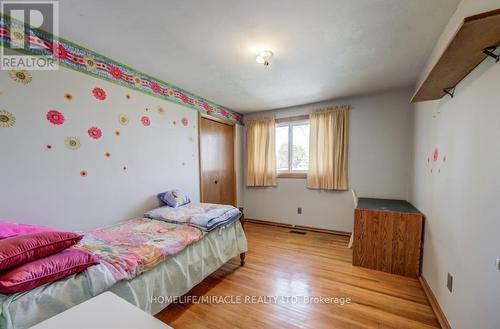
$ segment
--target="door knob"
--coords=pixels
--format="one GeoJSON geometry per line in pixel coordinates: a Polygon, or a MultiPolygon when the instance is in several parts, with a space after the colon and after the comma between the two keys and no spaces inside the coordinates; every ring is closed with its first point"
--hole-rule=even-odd
{"type": "Polygon", "coordinates": [[[218,184],[218,181],[216,180],[213,182],[216,184],[218,184]]]}

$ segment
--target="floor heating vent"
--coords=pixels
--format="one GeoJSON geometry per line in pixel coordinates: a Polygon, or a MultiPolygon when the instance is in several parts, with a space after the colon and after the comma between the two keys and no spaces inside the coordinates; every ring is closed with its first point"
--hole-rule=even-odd
{"type": "Polygon", "coordinates": [[[290,234],[291,233],[297,234],[304,235],[307,233],[303,231],[294,230],[290,230],[290,234]]]}

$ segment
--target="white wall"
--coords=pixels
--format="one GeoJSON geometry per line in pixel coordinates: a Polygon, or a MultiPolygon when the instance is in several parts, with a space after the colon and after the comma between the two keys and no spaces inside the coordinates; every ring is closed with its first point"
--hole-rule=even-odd
{"type": "MultiPolygon", "coordinates": [[[[493,60],[487,59],[457,87],[454,98],[445,97],[439,101],[418,103],[415,107],[413,165],[411,189],[411,200],[426,216],[426,224],[423,263],[423,273],[452,327],[456,329],[483,328],[500,328],[500,271],[495,269],[495,259],[500,257],[500,223],[496,209],[500,192],[500,107],[500,64],[495,64],[493,60]],[[448,271],[454,276],[454,285],[452,294],[446,288],[446,280],[448,271]],[[436,147],[439,152],[438,161],[433,162],[432,153],[436,147]]],[[[432,66],[464,18],[484,11],[500,8],[500,1],[487,1],[463,0],[448,24],[424,73],[432,66]]]]}
{"type": "MultiPolygon", "coordinates": [[[[357,190],[360,196],[370,197],[407,199],[408,190],[410,133],[410,121],[412,108],[409,103],[410,91],[406,89],[356,97],[271,111],[278,118],[310,113],[312,110],[331,105],[350,104],[349,148],[348,153],[349,187],[357,190]]],[[[265,220],[348,232],[352,231],[353,219],[353,204],[350,192],[309,190],[305,186],[305,179],[278,179],[278,186],[266,188],[246,188],[244,196],[245,213],[248,218],[265,220]],[[303,207],[303,215],[297,215],[297,207],[303,207]]],[[[270,112],[264,112],[244,116],[247,118],[270,114],[270,112]]]]}
{"type": "Polygon", "coordinates": [[[7,71],[0,71],[0,110],[7,110],[16,116],[16,124],[11,128],[0,128],[0,219],[62,228],[83,230],[142,215],[145,211],[157,206],[156,193],[177,187],[189,194],[195,202],[199,200],[199,185],[197,111],[70,70],[62,68],[58,71],[34,71],[32,82],[25,85],[12,81],[7,71]],[[59,126],[52,125],[45,117],[48,110],[55,108],[65,115],[65,123],[59,126]],[[76,150],[66,149],[64,142],[68,136],[78,137],[82,146],[76,150]],[[93,141],[86,132],[92,125],[102,129],[103,137],[93,141]],[[103,88],[107,94],[106,100],[100,101],[93,98],[92,89],[97,86],[103,88]],[[130,123],[124,126],[119,123],[118,116],[122,112],[130,118],[130,123]],[[150,117],[151,125],[147,128],[139,121],[144,114],[150,117]],[[181,122],[181,118],[187,118],[189,123],[186,127],[181,122]],[[69,92],[73,98],[69,101],[63,96],[69,92]],[[88,171],[88,176],[80,177],[81,170],[88,171]],[[158,112],[159,105],[165,110],[164,115],[158,112]],[[105,157],[105,152],[110,152],[112,157],[105,157]],[[53,146],[49,151],[45,146],[49,144],[53,146]],[[120,136],[115,135],[116,129],[121,132],[120,136]]]}

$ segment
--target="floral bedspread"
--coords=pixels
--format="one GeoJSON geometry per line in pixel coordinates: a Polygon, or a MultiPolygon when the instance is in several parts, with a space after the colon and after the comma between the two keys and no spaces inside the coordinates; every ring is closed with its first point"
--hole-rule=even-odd
{"type": "Polygon", "coordinates": [[[103,264],[107,266],[117,281],[129,280],[152,268],[169,257],[181,251],[189,245],[201,239],[205,233],[200,230],[191,226],[175,224],[144,218],[127,221],[85,233],[84,237],[76,247],[94,254],[100,258],[103,264]]]}

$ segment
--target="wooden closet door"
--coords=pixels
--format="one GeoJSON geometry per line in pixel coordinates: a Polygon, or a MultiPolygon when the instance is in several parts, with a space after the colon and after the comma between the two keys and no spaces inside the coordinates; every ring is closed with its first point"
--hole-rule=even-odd
{"type": "Polygon", "coordinates": [[[236,201],[234,149],[235,128],[233,124],[222,122],[215,119],[199,116],[200,169],[201,202],[223,204],[235,205],[236,201]]]}

